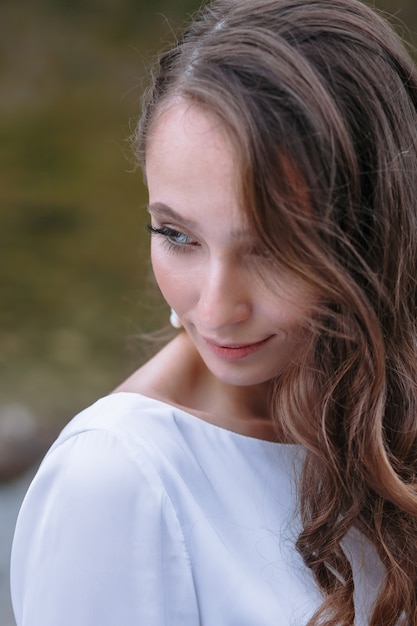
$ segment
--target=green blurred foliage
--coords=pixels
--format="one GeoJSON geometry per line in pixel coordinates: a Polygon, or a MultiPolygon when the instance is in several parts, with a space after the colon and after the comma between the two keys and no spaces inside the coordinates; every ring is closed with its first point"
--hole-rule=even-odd
{"type": "MultiPolygon", "coordinates": [[[[190,0],[0,0],[0,268],[0,404],[17,403],[30,407],[42,423],[62,425],[75,411],[113,388],[144,358],[136,334],[160,327],[166,322],[167,310],[158,298],[150,276],[145,210],[146,196],[140,172],[136,170],[129,140],[140,111],[140,99],[148,69],[158,50],[165,46],[201,2],[190,0]]],[[[417,24],[415,0],[387,0],[375,4],[387,9],[406,25],[399,29],[410,40],[417,24]]]]}
{"type": "Polygon", "coordinates": [[[172,31],[198,3],[194,2],[111,0],[90,1],[64,0],[2,0],[0,7],[0,285],[0,404],[17,403],[30,407],[42,423],[63,423],[79,408],[118,384],[143,358],[135,335],[163,325],[167,309],[155,298],[147,259],[148,239],[144,231],[146,194],[128,141],[139,114],[144,77],[158,50],[170,39],[172,31]]]}

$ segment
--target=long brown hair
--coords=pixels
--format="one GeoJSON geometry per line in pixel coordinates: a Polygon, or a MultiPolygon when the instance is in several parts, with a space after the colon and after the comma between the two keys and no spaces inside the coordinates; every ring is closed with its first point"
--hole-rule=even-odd
{"type": "Polygon", "coordinates": [[[381,16],[357,0],[216,0],[202,9],[176,45],[161,56],[152,86],[147,94],[138,134],[138,155],[143,158],[155,118],[176,95],[204,107],[221,119],[236,147],[241,186],[242,205],[263,247],[267,248],[280,271],[291,271],[321,294],[301,359],[274,386],[271,414],[292,440],[302,444],[307,451],[299,492],[303,528],[296,545],[324,594],[324,602],[308,624],[347,625],[354,624],[354,584],[351,564],[342,546],[348,532],[355,527],[373,544],[385,568],[385,576],[369,622],[371,626],[417,625],[417,219],[417,77],[415,67],[399,38],[381,16]],[[300,207],[300,184],[309,207],[300,207]]]}

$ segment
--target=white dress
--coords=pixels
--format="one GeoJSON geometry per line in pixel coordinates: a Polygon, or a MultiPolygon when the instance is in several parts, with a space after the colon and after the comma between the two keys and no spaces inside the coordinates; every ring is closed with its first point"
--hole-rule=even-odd
{"type": "MultiPolygon", "coordinates": [[[[299,530],[294,483],[302,458],[301,447],[272,443],[232,433],[167,404],[134,393],[116,393],[102,399],[78,415],[67,425],[45,458],[24,500],[17,524],[12,554],[11,587],[17,626],[304,626],[322,600],[312,577],[293,546],[299,530]]],[[[357,625],[365,626],[369,610],[381,580],[382,570],[373,550],[354,532],[344,545],[353,563],[356,587],[357,625]]]]}

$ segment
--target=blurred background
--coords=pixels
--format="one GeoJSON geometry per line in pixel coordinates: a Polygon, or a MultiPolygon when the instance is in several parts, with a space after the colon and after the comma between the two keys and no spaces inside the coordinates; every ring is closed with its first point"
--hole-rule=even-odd
{"type": "MultiPolygon", "coordinates": [[[[201,2],[196,0],[0,0],[0,437],[0,625],[13,626],[8,589],[8,563],[12,530],[18,507],[37,460],[65,423],[79,410],[112,389],[142,362],[146,355],[138,335],[159,328],[167,323],[167,309],[158,296],[150,274],[145,210],[146,194],[128,142],[140,112],[140,101],[149,68],[158,51],[167,44],[201,2]]],[[[416,44],[417,10],[416,0],[377,0],[374,5],[393,14],[401,35],[416,44]]]]}
{"type": "Polygon", "coordinates": [[[41,426],[54,429],[64,424],[75,411],[112,388],[137,365],[139,345],[134,336],[166,322],[166,310],[153,298],[147,258],[146,201],[140,170],[136,170],[129,138],[136,125],[144,81],[156,52],[172,38],[171,29],[176,29],[197,5],[195,0],[18,0],[0,0],[0,298],[0,425],[5,411],[25,422],[31,413],[41,426]]]}

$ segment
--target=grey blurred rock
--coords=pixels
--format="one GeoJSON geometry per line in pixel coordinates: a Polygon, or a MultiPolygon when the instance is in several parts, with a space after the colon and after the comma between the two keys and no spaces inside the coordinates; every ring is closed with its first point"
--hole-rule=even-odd
{"type": "Polygon", "coordinates": [[[15,404],[8,404],[0,407],[0,484],[9,482],[18,477],[41,459],[57,434],[39,427],[35,416],[25,405],[15,404]]]}

